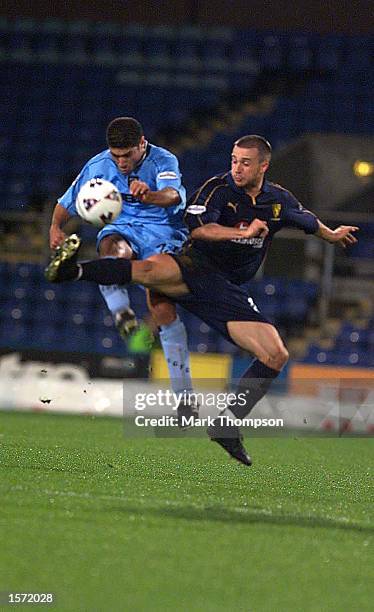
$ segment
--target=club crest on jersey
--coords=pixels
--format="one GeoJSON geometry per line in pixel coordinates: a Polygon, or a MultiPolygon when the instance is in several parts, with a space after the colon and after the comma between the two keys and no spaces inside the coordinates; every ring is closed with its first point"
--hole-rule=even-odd
{"type": "Polygon", "coordinates": [[[280,215],[282,206],[280,203],[276,203],[272,205],[273,218],[272,216],[271,220],[274,221],[279,221],[280,219],[280,215]]]}

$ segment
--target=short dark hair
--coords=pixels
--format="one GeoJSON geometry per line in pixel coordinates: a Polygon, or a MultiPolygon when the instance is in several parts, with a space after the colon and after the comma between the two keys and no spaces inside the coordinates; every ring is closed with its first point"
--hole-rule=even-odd
{"type": "Polygon", "coordinates": [[[110,122],[107,128],[106,137],[108,147],[115,148],[126,148],[138,146],[144,133],[141,124],[135,119],[131,117],[117,117],[110,122]]]}
{"type": "Polygon", "coordinates": [[[234,144],[235,145],[242,148],[257,148],[260,154],[261,160],[265,160],[270,161],[272,152],[272,148],[270,144],[264,137],[257,135],[245,135],[238,139],[234,144]]]}

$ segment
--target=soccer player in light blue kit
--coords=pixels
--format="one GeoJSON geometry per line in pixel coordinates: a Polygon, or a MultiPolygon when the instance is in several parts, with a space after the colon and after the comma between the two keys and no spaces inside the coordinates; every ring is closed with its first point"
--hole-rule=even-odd
{"type": "MultiPolygon", "coordinates": [[[[108,148],[89,160],[64,195],[59,199],[54,211],[50,231],[50,247],[56,249],[66,237],[62,228],[70,216],[77,214],[75,203],[79,191],[83,184],[94,178],[103,178],[113,183],[120,190],[123,200],[123,210],[114,222],[105,226],[97,235],[98,254],[103,257],[111,256],[142,260],[159,253],[175,253],[180,250],[187,237],[187,230],[183,222],[186,194],[182,184],[177,158],[167,150],[148,143],[145,139],[142,127],[138,121],[130,117],[118,117],[109,124],[106,132],[108,148]]],[[[160,338],[167,362],[173,390],[179,392],[192,390],[186,331],[176,312],[175,305],[164,296],[150,292],[148,296],[148,304],[155,321],[160,328],[160,338]]],[[[119,332],[124,337],[133,331],[137,324],[135,315],[130,306],[128,293],[126,288],[115,285],[110,287],[100,286],[103,296],[114,317],[119,332]]]]}

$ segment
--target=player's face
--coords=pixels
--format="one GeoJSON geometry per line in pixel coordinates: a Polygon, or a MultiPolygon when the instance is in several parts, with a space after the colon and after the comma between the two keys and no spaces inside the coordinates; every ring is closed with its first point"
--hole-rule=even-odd
{"type": "Polygon", "coordinates": [[[231,173],[234,181],[237,186],[245,189],[248,188],[260,187],[262,183],[264,175],[270,163],[261,159],[257,148],[242,148],[235,145],[232,152],[231,161],[231,173]]]}
{"type": "Polygon", "coordinates": [[[126,175],[130,174],[132,172],[143,156],[145,152],[146,144],[144,137],[143,136],[138,146],[127,148],[116,148],[110,147],[109,149],[112,157],[118,168],[120,172],[126,175]]]}

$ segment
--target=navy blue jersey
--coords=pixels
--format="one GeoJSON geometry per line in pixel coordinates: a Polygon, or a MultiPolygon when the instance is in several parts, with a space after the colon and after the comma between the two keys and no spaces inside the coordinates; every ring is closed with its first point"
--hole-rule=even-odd
{"type": "Polygon", "coordinates": [[[190,231],[200,226],[212,223],[216,223],[227,227],[244,228],[257,218],[268,223],[269,233],[266,238],[244,238],[222,241],[192,240],[192,249],[199,254],[234,283],[241,284],[253,277],[259,268],[271,243],[273,236],[284,227],[295,227],[310,235],[318,230],[318,221],[315,215],[304,208],[292,193],[280,186],[269,181],[264,181],[261,191],[256,198],[247,195],[243,189],[236,186],[230,172],[210,179],[197,190],[187,202],[185,220],[190,231]]]}

